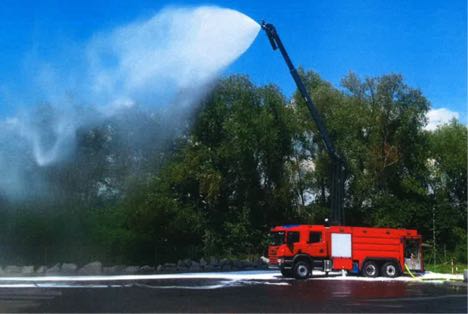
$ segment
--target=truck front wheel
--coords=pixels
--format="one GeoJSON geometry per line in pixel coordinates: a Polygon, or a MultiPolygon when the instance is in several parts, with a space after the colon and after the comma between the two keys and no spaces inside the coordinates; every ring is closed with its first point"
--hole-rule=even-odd
{"type": "Polygon", "coordinates": [[[397,265],[393,262],[386,262],[382,267],[382,274],[387,277],[394,278],[398,276],[399,274],[399,269],[397,265]]]}
{"type": "Polygon", "coordinates": [[[295,263],[294,268],[294,277],[297,279],[306,279],[310,276],[311,268],[309,264],[303,261],[298,261],[300,262],[295,263]]]}
{"type": "Polygon", "coordinates": [[[363,265],[362,274],[366,277],[377,277],[379,274],[378,268],[377,264],[373,261],[368,261],[363,265]]]}

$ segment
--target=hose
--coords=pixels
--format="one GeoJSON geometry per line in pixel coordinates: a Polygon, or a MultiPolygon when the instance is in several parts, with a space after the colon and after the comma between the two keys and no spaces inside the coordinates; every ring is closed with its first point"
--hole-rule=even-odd
{"type": "Polygon", "coordinates": [[[435,280],[452,281],[460,281],[457,279],[439,278],[420,278],[415,276],[410,270],[407,264],[405,264],[405,268],[412,278],[419,281],[428,281],[435,280]]]}
{"type": "Polygon", "coordinates": [[[405,268],[406,270],[410,275],[413,279],[418,280],[422,280],[422,279],[415,276],[410,270],[407,264],[405,264],[405,268]]]}

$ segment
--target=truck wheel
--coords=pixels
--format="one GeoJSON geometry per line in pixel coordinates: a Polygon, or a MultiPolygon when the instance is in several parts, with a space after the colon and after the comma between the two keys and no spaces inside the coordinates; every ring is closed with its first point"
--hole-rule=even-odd
{"type": "Polygon", "coordinates": [[[377,277],[379,274],[378,268],[376,263],[373,261],[367,261],[364,265],[362,270],[362,274],[366,277],[377,277]]]}
{"type": "Polygon", "coordinates": [[[283,277],[287,278],[291,278],[295,277],[293,275],[293,270],[291,269],[286,269],[280,268],[281,273],[283,277]]]}
{"type": "Polygon", "coordinates": [[[394,278],[398,276],[399,276],[399,270],[397,265],[393,262],[386,262],[382,267],[381,273],[386,277],[394,278]]]}
{"type": "Polygon", "coordinates": [[[310,275],[311,269],[309,264],[305,262],[301,261],[298,262],[294,264],[294,277],[297,279],[307,279],[310,275]]]}

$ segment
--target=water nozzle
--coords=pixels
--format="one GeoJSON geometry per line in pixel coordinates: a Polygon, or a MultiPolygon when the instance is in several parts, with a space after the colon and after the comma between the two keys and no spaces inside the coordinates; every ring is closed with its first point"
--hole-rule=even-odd
{"type": "Polygon", "coordinates": [[[276,41],[276,36],[277,38],[275,27],[271,24],[264,21],[262,21],[261,24],[262,29],[266,32],[267,36],[274,51],[275,50],[278,48],[276,41]]]}

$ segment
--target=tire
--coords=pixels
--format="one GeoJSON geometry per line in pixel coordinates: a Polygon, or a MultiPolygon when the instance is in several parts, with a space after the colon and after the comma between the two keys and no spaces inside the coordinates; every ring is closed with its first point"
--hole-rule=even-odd
{"type": "Polygon", "coordinates": [[[399,268],[394,262],[386,262],[382,267],[381,271],[382,275],[386,277],[393,278],[398,277],[400,273],[399,268]]]}
{"type": "Polygon", "coordinates": [[[311,267],[308,262],[300,261],[296,263],[295,264],[293,270],[293,274],[296,279],[307,279],[310,275],[311,271],[311,267]]]}
{"type": "Polygon", "coordinates": [[[292,278],[294,277],[293,272],[293,270],[292,269],[288,269],[280,268],[281,273],[283,277],[288,278],[292,278]]]}
{"type": "Polygon", "coordinates": [[[362,270],[362,275],[366,277],[369,277],[374,278],[379,276],[379,269],[375,261],[368,261],[364,263],[362,270]]]}

